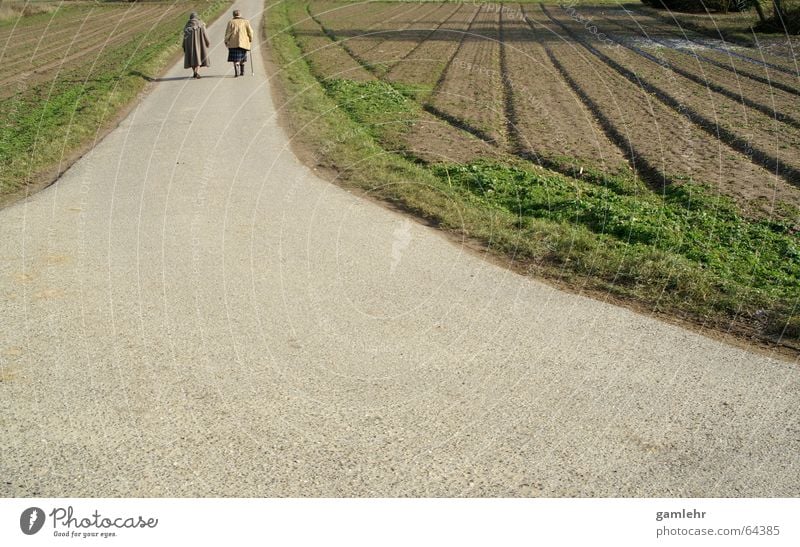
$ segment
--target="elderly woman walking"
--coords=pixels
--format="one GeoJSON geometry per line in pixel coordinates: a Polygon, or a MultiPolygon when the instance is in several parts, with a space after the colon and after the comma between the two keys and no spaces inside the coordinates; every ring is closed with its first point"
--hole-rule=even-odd
{"type": "Polygon", "coordinates": [[[247,59],[247,52],[251,49],[251,45],[253,37],[253,30],[248,20],[241,17],[239,10],[233,10],[233,19],[227,24],[224,43],[229,50],[228,61],[234,64],[235,77],[244,76],[244,66],[247,59]]]}
{"type": "Polygon", "coordinates": [[[196,13],[192,12],[184,28],[183,42],[184,58],[184,68],[193,68],[193,78],[197,79],[201,78],[198,71],[199,67],[210,67],[210,60],[208,54],[208,48],[210,45],[210,41],[207,35],[205,24],[201,21],[196,13]]]}

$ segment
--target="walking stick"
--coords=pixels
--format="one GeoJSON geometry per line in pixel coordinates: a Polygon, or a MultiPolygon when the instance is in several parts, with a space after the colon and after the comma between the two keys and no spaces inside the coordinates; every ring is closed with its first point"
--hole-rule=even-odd
{"type": "Polygon", "coordinates": [[[253,56],[252,48],[251,50],[250,60],[251,72],[251,76],[254,76],[253,56]]]}

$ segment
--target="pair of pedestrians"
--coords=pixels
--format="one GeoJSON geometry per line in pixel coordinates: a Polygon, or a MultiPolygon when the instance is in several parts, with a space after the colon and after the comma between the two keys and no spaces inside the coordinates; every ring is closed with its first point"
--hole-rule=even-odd
{"type": "MultiPolygon", "coordinates": [[[[183,42],[184,58],[184,68],[193,68],[193,78],[200,79],[199,68],[211,66],[208,51],[210,44],[205,25],[199,18],[197,14],[192,12],[184,28],[183,42]]],[[[228,61],[233,63],[236,78],[243,75],[248,52],[251,48],[253,37],[253,30],[248,20],[241,17],[240,10],[233,10],[233,20],[228,22],[225,35],[225,44],[228,49],[228,61]]]]}

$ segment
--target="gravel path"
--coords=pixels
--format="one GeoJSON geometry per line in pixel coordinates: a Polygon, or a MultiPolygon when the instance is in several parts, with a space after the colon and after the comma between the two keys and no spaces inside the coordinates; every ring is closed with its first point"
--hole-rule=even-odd
{"type": "MultiPolygon", "coordinates": [[[[127,119],[52,187],[0,213],[0,495],[5,496],[781,496],[800,496],[800,367],[744,351],[621,308],[560,291],[492,265],[434,231],[322,181],[292,155],[285,132],[278,126],[260,56],[256,55],[256,77],[234,78],[219,44],[205,78],[190,81],[181,65],[168,72],[127,119]]],[[[254,22],[260,20],[260,1],[242,0],[238,5],[254,22]]],[[[226,17],[209,29],[215,45],[221,43],[226,17]]]]}

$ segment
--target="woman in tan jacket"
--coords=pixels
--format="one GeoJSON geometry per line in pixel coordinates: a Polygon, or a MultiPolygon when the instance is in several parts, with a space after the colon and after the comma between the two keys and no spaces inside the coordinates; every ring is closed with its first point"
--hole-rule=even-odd
{"type": "Polygon", "coordinates": [[[253,30],[248,20],[241,17],[239,10],[234,10],[233,15],[233,19],[227,25],[225,36],[225,45],[229,49],[228,62],[232,62],[234,66],[235,77],[244,76],[244,66],[247,59],[247,53],[251,48],[253,37],[253,30]]]}

